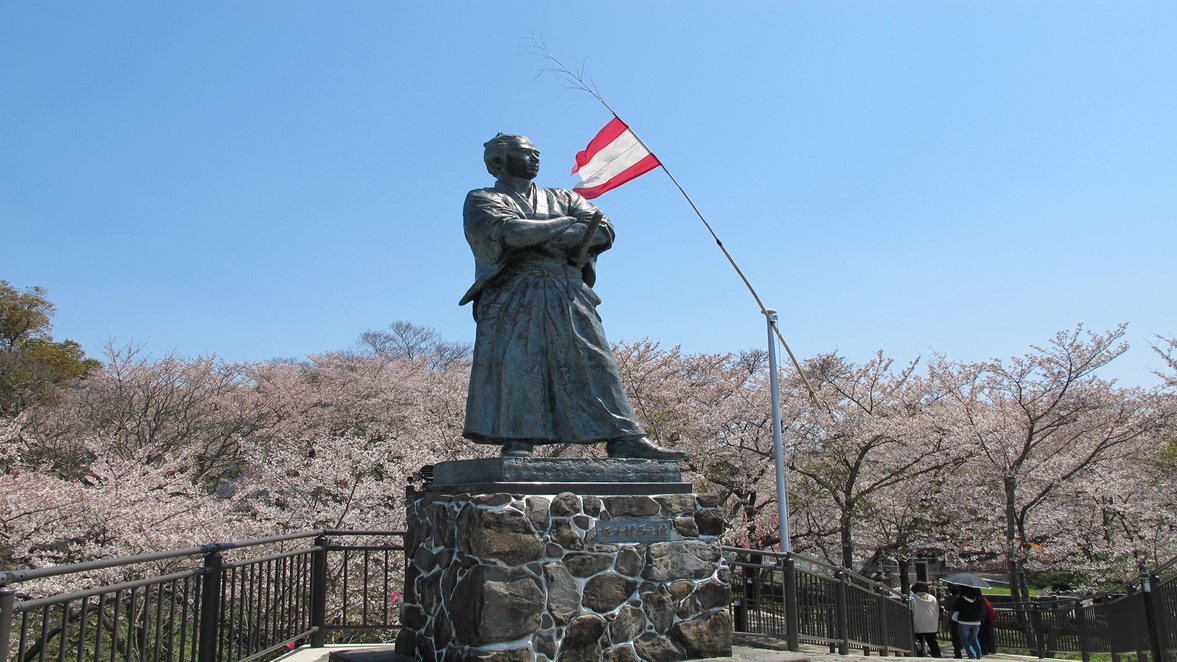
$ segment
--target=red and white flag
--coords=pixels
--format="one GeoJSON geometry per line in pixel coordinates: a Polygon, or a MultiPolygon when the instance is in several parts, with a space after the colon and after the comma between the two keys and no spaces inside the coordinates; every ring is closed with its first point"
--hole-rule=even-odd
{"type": "Polygon", "coordinates": [[[615,117],[594,137],[585,150],[576,154],[576,165],[571,172],[581,174],[582,180],[573,190],[588,199],[592,199],[637,177],[659,166],[660,162],[654,154],[647,149],[623,121],[615,117]]]}

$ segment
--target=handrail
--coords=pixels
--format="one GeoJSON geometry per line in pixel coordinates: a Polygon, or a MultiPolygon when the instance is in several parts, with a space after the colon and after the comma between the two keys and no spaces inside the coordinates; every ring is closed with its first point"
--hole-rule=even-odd
{"type": "Polygon", "coordinates": [[[756,554],[762,556],[779,559],[796,559],[808,564],[824,568],[832,573],[841,572],[847,573],[847,579],[855,579],[858,583],[888,592],[893,599],[904,600],[902,593],[884,583],[857,573],[852,570],[818,559],[793,552],[781,552],[769,550],[756,550],[726,546],[722,546],[721,550],[727,552],[756,554]]]}
{"type": "Polygon", "coordinates": [[[405,535],[408,532],[400,530],[359,530],[337,529],[324,529],[317,532],[323,535],[375,536],[405,535]]]}
{"type": "Polygon", "coordinates": [[[18,607],[17,611],[30,611],[44,606],[58,604],[146,586],[166,583],[186,578],[204,575],[210,571],[206,568],[195,568],[184,571],[127,582],[118,583],[75,592],[59,594],[36,599],[26,600],[16,603],[18,607]]]}
{"type": "Polygon", "coordinates": [[[1153,574],[1157,575],[1161,575],[1162,573],[1171,569],[1177,569],[1177,556],[1167,562],[1153,570],[1153,574]]]}
{"type": "Polygon", "coordinates": [[[225,543],[211,543],[195,547],[122,557],[116,557],[71,564],[21,570],[12,570],[0,571],[0,587],[31,580],[108,568],[123,565],[128,565],[228,550],[317,536],[326,533],[323,529],[225,543]]]}

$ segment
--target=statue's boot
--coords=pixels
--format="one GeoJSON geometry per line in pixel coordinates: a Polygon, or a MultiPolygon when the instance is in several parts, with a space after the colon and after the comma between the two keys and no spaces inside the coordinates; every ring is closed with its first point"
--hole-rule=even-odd
{"type": "Polygon", "coordinates": [[[501,456],[506,457],[528,457],[532,455],[533,449],[533,444],[529,442],[519,441],[509,441],[503,444],[501,452],[501,456]]]}
{"type": "Polygon", "coordinates": [[[606,449],[609,458],[650,459],[665,459],[678,460],[685,459],[689,454],[685,451],[670,449],[656,445],[644,436],[638,436],[611,440],[607,442],[606,449]]]}

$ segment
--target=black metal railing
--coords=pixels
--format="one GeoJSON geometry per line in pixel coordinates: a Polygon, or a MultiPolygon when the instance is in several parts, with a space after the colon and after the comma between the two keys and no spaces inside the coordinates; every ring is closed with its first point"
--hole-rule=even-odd
{"type": "MultiPolygon", "coordinates": [[[[245,662],[273,657],[301,642],[320,647],[329,642],[389,641],[389,632],[399,628],[397,604],[404,570],[403,532],[315,530],[240,542],[210,544],[192,548],[55,567],[0,572],[0,662],[245,662]],[[69,579],[67,593],[38,583],[69,579]]],[[[837,653],[912,654],[914,647],[909,607],[903,596],[886,585],[838,567],[798,555],[724,547],[732,572],[732,616],[735,630],[782,638],[793,651],[803,643],[825,646],[837,653]]],[[[1115,590],[1085,597],[995,604],[1000,615],[992,626],[997,646],[1004,651],[1052,658],[1056,653],[1109,654],[1114,662],[1128,655],[1157,662],[1177,661],[1177,559],[1115,590]]]]}
{"type": "Polygon", "coordinates": [[[1113,590],[1087,596],[1035,601],[1027,603],[996,603],[999,619],[993,625],[997,646],[1011,652],[1032,654],[1042,658],[1054,657],[1057,652],[1079,653],[1086,662],[1092,654],[1110,654],[1114,661],[1126,655],[1158,662],[1177,660],[1177,558],[1167,564],[1113,590]]]}
{"type": "Polygon", "coordinates": [[[799,650],[802,643],[828,646],[830,651],[846,655],[853,649],[884,654],[911,654],[914,649],[910,610],[903,596],[883,584],[844,569],[798,555],[724,547],[733,575],[732,619],[735,631],[762,634],[783,638],[791,650],[799,650]]]}
{"type": "Polygon", "coordinates": [[[397,629],[396,589],[403,570],[403,533],[391,531],[350,531],[316,530],[240,542],[218,543],[159,553],[26,570],[0,572],[0,662],[243,662],[272,656],[302,641],[321,647],[329,638],[355,638],[355,634],[397,629]],[[36,597],[37,583],[66,577],[75,585],[88,580],[94,586],[36,597]]]}
{"type": "MultiPolygon", "coordinates": [[[[831,652],[847,654],[853,649],[884,654],[911,654],[914,648],[910,608],[902,595],[883,584],[821,561],[797,555],[724,547],[732,569],[732,616],[735,630],[783,638],[790,650],[798,650],[802,643],[828,646],[831,652]]],[[[1020,603],[996,602],[999,618],[991,624],[996,647],[1007,652],[1052,657],[1059,653],[1079,653],[1085,662],[1094,654],[1110,655],[1115,662],[1125,655],[1154,662],[1177,662],[1177,558],[1115,590],[1087,596],[1020,603]]]]}

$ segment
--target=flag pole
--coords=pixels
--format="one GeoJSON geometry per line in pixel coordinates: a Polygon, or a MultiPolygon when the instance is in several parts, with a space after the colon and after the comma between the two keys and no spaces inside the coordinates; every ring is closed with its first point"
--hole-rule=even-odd
{"type": "Polygon", "coordinates": [[[774,458],[776,473],[777,507],[779,547],[780,552],[787,554],[791,552],[791,542],[789,529],[787,489],[787,475],[785,471],[784,453],[780,415],[780,405],[775,344],[772,331],[775,327],[776,311],[769,309],[766,313],[769,325],[768,340],[768,347],[770,371],[771,410],[773,418],[772,426],[774,445],[774,458]]]}
{"type": "MultiPolygon", "coordinates": [[[[735,260],[689,195],[662,161],[658,159],[659,165],[686,200],[694,212],[704,225],[751,294],[788,355],[811,399],[821,408],[825,408],[804,373],[797,359],[782,334],[776,322],[776,314],[766,307],[753,286],[735,260]]],[[[634,137],[648,153],[656,155],[633,129],[626,124],[600,94],[582,70],[574,72],[561,62],[541,40],[532,35],[532,42],[540,57],[549,60],[558,66],[541,70],[541,75],[545,70],[560,77],[574,89],[588,93],[600,103],[617,119],[627,126],[634,137]]]]}

